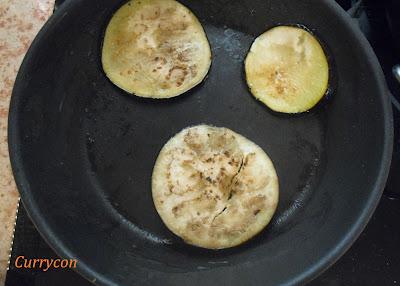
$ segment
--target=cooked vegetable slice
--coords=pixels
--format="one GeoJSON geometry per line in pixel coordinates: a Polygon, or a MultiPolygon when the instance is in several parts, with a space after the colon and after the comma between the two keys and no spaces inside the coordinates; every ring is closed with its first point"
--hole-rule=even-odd
{"type": "Polygon", "coordinates": [[[316,38],[306,30],[301,28],[288,26],[279,26],[269,30],[257,38],[254,42],[246,59],[245,64],[246,77],[248,85],[252,94],[274,111],[286,113],[299,113],[307,111],[316,105],[327,92],[329,80],[329,67],[327,59],[322,47],[316,38]]]}
{"type": "Polygon", "coordinates": [[[194,14],[187,8],[175,0],[133,0],[125,4],[115,13],[107,27],[103,44],[102,55],[102,62],[105,73],[113,83],[128,92],[142,97],[161,98],[167,98],[177,96],[196,86],[205,78],[211,63],[211,50],[205,33],[200,23],[194,14]]]}
{"type": "Polygon", "coordinates": [[[242,136],[226,128],[219,128],[205,125],[201,125],[185,129],[169,140],[160,152],[153,171],[152,182],[152,192],[154,203],[159,214],[166,225],[170,230],[190,244],[205,248],[218,249],[236,246],[246,241],[261,231],[270,221],[277,207],[279,193],[277,175],[272,162],[264,151],[254,143],[242,136]]]}

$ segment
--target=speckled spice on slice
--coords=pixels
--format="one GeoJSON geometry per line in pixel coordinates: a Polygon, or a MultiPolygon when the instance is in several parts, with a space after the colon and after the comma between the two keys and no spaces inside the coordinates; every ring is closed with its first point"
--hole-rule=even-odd
{"type": "Polygon", "coordinates": [[[152,182],[152,189],[153,199],[157,210],[167,227],[190,244],[206,248],[217,249],[232,247],[243,243],[258,233],[268,224],[274,213],[278,202],[278,180],[272,162],[261,148],[246,138],[228,129],[199,125],[182,131],[168,141],[161,151],[154,168],[152,182]]]}

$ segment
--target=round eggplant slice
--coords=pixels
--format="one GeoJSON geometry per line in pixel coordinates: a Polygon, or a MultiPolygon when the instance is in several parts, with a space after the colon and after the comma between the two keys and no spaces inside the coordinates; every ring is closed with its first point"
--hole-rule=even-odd
{"type": "Polygon", "coordinates": [[[211,50],[204,30],[197,18],[190,10],[175,0],[134,0],[126,3],[114,14],[106,29],[102,51],[102,60],[103,68],[108,78],[116,85],[122,89],[137,96],[152,98],[168,98],[177,96],[189,90],[200,83],[207,75],[211,62],[211,50]]]}
{"type": "Polygon", "coordinates": [[[323,49],[317,39],[311,34],[302,28],[287,26],[279,26],[269,30],[257,38],[254,42],[246,59],[245,64],[246,80],[252,94],[274,111],[285,113],[299,113],[307,111],[316,105],[327,92],[329,79],[329,67],[327,59],[323,49]]]}
{"type": "Polygon", "coordinates": [[[232,247],[240,244],[248,240],[261,231],[270,221],[276,209],[278,202],[279,191],[277,175],[273,164],[267,155],[259,146],[242,136],[228,129],[201,125],[185,129],[169,140],[160,152],[153,171],[152,182],[152,193],[155,206],[162,220],[170,230],[190,244],[209,249],[219,249],[232,247]]]}

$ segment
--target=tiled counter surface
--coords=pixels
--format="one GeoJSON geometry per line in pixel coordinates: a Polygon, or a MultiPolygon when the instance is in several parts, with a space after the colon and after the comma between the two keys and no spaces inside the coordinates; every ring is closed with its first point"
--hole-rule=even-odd
{"type": "Polygon", "coordinates": [[[8,111],[11,94],[16,74],[23,58],[33,39],[41,27],[53,11],[53,0],[0,0],[0,228],[0,285],[4,284],[11,244],[13,235],[16,213],[19,197],[15,185],[9,161],[7,138],[7,129],[8,111]]]}

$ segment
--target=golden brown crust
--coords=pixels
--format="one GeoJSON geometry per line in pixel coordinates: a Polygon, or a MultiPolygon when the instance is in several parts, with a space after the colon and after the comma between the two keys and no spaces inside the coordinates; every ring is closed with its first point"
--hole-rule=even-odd
{"type": "Polygon", "coordinates": [[[169,229],[189,243],[200,247],[216,249],[231,247],[240,244],[249,239],[260,231],[267,225],[275,211],[278,201],[278,179],[272,163],[262,149],[250,141],[228,129],[200,125],[184,130],[169,140],[160,153],[153,171],[152,186],[153,199],[158,212],[169,229]]]}

